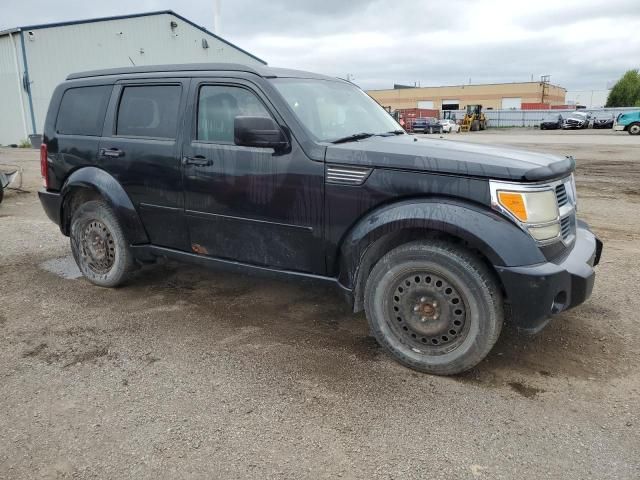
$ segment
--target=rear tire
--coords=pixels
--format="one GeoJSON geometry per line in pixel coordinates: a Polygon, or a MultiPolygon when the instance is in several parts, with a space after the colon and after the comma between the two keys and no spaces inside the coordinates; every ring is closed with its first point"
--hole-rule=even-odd
{"type": "Polygon", "coordinates": [[[374,267],[367,280],[365,288],[365,309],[371,330],[376,339],[397,361],[410,368],[423,372],[440,375],[451,375],[463,372],[475,366],[485,358],[499,337],[504,318],[501,292],[488,268],[470,252],[443,241],[420,241],[403,245],[387,253],[374,267]]]}
{"type": "Polygon", "coordinates": [[[640,122],[637,122],[630,124],[628,128],[628,133],[631,135],[639,135],[640,133],[640,122]]]}
{"type": "Polygon", "coordinates": [[[83,204],[73,213],[70,233],[71,249],[75,260],[80,270],[89,281],[96,285],[104,287],[114,287],[124,282],[135,264],[123,231],[112,209],[104,201],[90,201],[83,204]]]}

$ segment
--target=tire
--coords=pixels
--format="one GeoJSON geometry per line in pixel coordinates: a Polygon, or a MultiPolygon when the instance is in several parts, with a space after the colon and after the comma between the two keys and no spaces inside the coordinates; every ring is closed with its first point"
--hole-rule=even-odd
{"type": "Polygon", "coordinates": [[[365,288],[365,310],[371,330],[377,341],[401,364],[422,372],[440,375],[455,375],[472,368],[485,358],[499,337],[504,317],[501,291],[488,268],[476,257],[465,250],[443,241],[419,241],[403,245],[389,252],[376,263],[367,280],[365,288]]]}
{"type": "Polygon", "coordinates": [[[634,122],[628,126],[628,133],[631,135],[639,135],[640,133],[640,122],[634,122]]]}
{"type": "Polygon", "coordinates": [[[114,287],[124,282],[134,265],[133,258],[128,246],[124,233],[112,209],[104,201],[90,201],[83,204],[73,213],[70,232],[71,249],[76,263],[83,274],[91,283],[103,287],[114,287]]]}
{"type": "Polygon", "coordinates": [[[480,127],[480,123],[478,120],[474,120],[471,125],[470,131],[479,131],[480,127]]]}

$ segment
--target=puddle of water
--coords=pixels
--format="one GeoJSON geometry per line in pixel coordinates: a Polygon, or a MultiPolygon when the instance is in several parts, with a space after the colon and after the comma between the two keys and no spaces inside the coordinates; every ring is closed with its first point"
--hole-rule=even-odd
{"type": "Polygon", "coordinates": [[[72,256],[70,255],[65,257],[50,259],[38,265],[43,269],[65,279],[75,279],[79,278],[83,275],[78,268],[72,256]]]}

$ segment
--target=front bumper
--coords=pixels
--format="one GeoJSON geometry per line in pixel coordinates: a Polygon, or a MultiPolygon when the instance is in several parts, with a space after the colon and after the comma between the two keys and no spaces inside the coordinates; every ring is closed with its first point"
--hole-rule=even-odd
{"type": "Polygon", "coordinates": [[[624,131],[625,127],[624,125],[614,125],[613,129],[616,131],[624,131]]]}
{"type": "Polygon", "coordinates": [[[574,307],[584,302],[591,294],[595,279],[594,267],[599,263],[602,250],[602,243],[590,230],[584,222],[578,221],[575,243],[569,254],[559,262],[551,262],[529,266],[511,267],[496,267],[505,289],[512,319],[517,328],[528,333],[536,333],[546,326],[551,316],[574,307]]]}
{"type": "Polygon", "coordinates": [[[60,194],[57,192],[51,192],[44,189],[38,190],[38,195],[43,208],[48,218],[58,225],[60,225],[60,221],[61,203],[62,199],[60,194]]]}

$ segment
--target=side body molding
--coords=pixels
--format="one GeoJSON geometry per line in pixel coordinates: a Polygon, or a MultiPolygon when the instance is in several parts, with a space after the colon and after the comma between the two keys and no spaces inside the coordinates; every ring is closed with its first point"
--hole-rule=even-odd
{"type": "Polygon", "coordinates": [[[356,296],[365,279],[358,278],[359,269],[365,261],[374,262],[378,259],[367,258],[375,248],[376,243],[381,239],[402,231],[417,233],[419,239],[423,232],[444,233],[458,238],[467,243],[469,247],[477,249],[495,266],[510,266],[531,265],[547,261],[531,237],[514,224],[487,208],[468,202],[461,202],[446,198],[429,198],[408,200],[383,206],[369,213],[355,224],[342,241],[340,250],[339,281],[342,286],[356,290],[356,296]]]}
{"type": "MultiPolygon", "coordinates": [[[[61,219],[66,219],[64,209],[69,207],[68,200],[77,189],[87,189],[99,193],[114,211],[131,245],[149,243],[148,237],[138,214],[128,195],[118,181],[104,170],[94,167],[84,167],[75,171],[66,179],[61,190],[62,206],[61,219]]],[[[62,220],[61,229],[65,235],[69,234],[67,226],[62,220]]]]}

